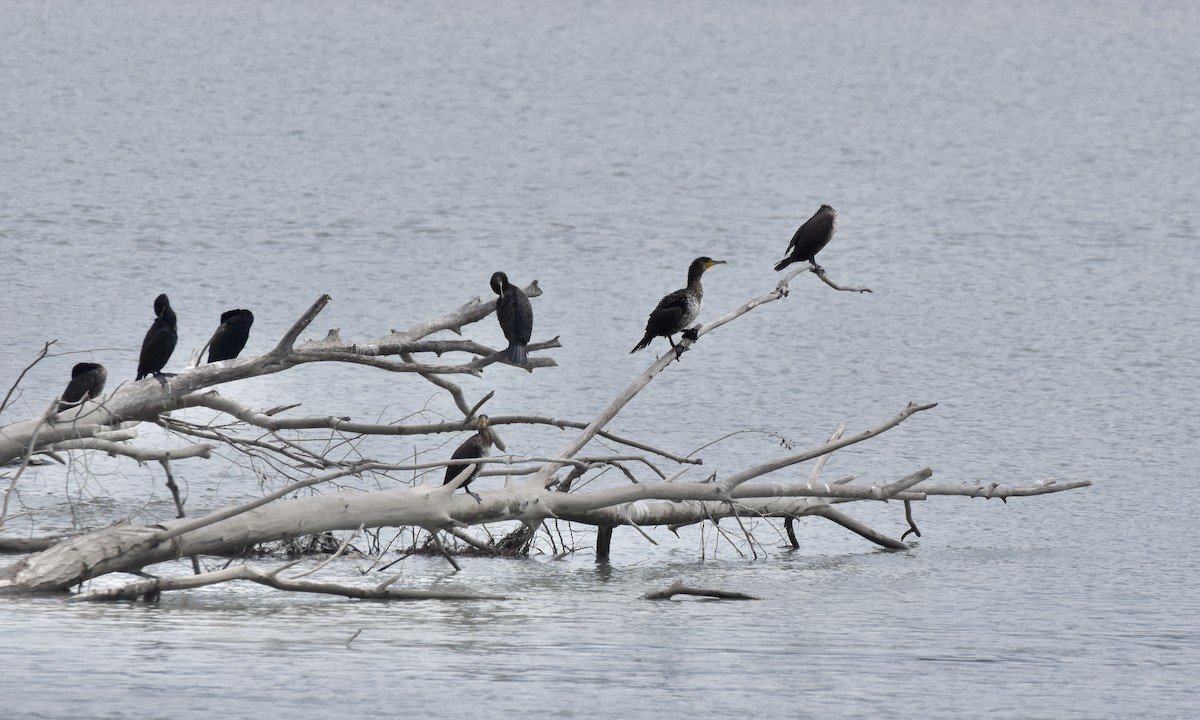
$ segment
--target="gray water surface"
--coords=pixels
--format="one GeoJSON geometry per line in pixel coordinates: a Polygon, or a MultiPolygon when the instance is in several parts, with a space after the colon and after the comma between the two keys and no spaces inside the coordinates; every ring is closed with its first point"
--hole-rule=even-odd
{"type": "MultiPolygon", "coordinates": [[[[5,294],[0,363],[4,391],[48,339],[59,354],[32,369],[0,424],[39,413],[81,359],[105,363],[111,388],[132,378],[155,294],[168,291],[181,321],[177,371],[229,307],[251,307],[257,316],[247,352],[265,352],[322,292],[335,298],[305,336],[370,340],[483,295],[497,268],[521,284],[539,279],[535,339],[560,336],[559,368],[530,375],[500,366],[465,384],[471,397],[497,391],[487,410],[588,420],[653,359],[629,353],[658,297],[684,283],[687,263],[701,253],[730,261],[706,275],[705,320],[774,289],[778,261],[794,229],[824,201],[840,210],[839,233],[819,259],[836,281],[873,288],[873,295],[837,293],[802,274],[788,296],[706,336],[632,403],[612,428],[685,454],[738,429],[754,429],[704,449],[704,472],[728,473],[781,452],[778,435],[803,447],[819,444],[842,419],[854,431],[882,422],[911,401],[940,403],[883,436],[832,456],[825,473],[886,482],[928,465],[942,481],[1020,483],[1050,476],[1094,481],[1087,490],[1008,502],[937,498],[915,507],[923,535],[909,552],[886,553],[818,518],[800,522],[801,550],[783,551],[779,528],[755,523],[765,558],[711,531],[616,533],[611,565],[593,563],[587,529],[574,529],[579,552],[560,561],[464,559],[462,573],[419,557],[397,565],[404,586],[502,593],[512,601],[368,604],[233,586],[169,595],[156,605],[79,605],[48,599],[0,601],[0,689],[5,717],[420,716],[725,716],[1074,718],[1187,717],[1200,711],[1194,681],[1200,630],[1195,540],[1200,225],[1200,6],[1190,3],[866,2],[449,4],[420,2],[0,3],[0,228],[5,294]],[[638,600],[676,580],[759,595],[754,603],[638,600]]],[[[158,466],[80,456],[22,476],[15,534],[173,515],[158,466]]],[[[358,367],[308,367],[221,388],[255,408],[302,400],[303,410],[385,422],[456,415],[451,401],[424,382],[358,367]]],[[[258,494],[259,479],[233,456],[175,463],[192,514],[258,494]]],[[[558,430],[504,428],[511,451],[550,455],[572,437],[558,430]]],[[[847,511],[893,536],[906,529],[899,506],[854,504],[847,511]]],[[[405,459],[411,444],[369,444],[380,459],[405,459]]],[[[488,319],[465,334],[498,345],[501,331],[488,319]]],[[[330,572],[356,582],[367,563],[347,560],[330,572]]]]}

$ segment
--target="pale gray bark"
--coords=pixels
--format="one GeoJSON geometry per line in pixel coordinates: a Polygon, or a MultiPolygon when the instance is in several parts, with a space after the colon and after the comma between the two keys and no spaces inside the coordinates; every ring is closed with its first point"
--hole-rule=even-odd
{"type": "MultiPolygon", "coordinates": [[[[223,509],[203,517],[168,520],[149,526],[117,525],[67,539],[0,570],[0,593],[57,591],[112,572],[132,572],[178,557],[225,553],[237,548],[324,532],[407,526],[464,535],[466,528],[487,523],[519,521],[532,531],[549,519],[603,527],[669,527],[734,518],[751,549],[757,543],[743,519],[821,516],[886,548],[909,547],[832,507],[858,501],[921,500],[932,494],[1003,498],[1057,492],[1087,485],[1086,481],[1021,485],[932,483],[928,467],[888,483],[856,484],[851,477],[820,483],[819,474],[832,451],[871,439],[936,404],[912,404],[875,426],[847,436],[842,425],[824,444],[745,467],[705,473],[691,482],[682,478],[700,459],[654,446],[653,438],[623,438],[604,429],[635,395],[676,359],[674,351],[661,355],[589,423],[532,414],[491,417],[491,427],[512,423],[544,424],[580,430],[558,453],[542,456],[510,455],[450,462],[448,450],[433,461],[398,463],[333,461],[282,434],[333,430],[345,436],[380,435],[428,436],[474,429],[474,416],[492,395],[471,402],[451,377],[457,374],[477,375],[503,354],[470,340],[430,340],[426,336],[441,329],[456,332],[494,312],[495,301],[474,300],[445,315],[365,343],[347,344],[336,331],[296,347],[296,341],[330,299],[324,295],[293,325],[271,352],[192,368],[162,383],[154,379],[125,384],[99,399],[56,416],[53,412],[0,428],[0,462],[52,451],[116,453],[144,461],[207,457],[218,445],[268,451],[292,472],[293,482],[252,502],[223,509]],[[294,405],[259,411],[211,390],[213,386],[306,363],[331,361],[363,363],[391,371],[415,373],[449,393],[464,419],[437,423],[365,423],[346,417],[287,415],[294,405]],[[463,469],[449,484],[298,495],[296,491],[370,473],[414,473],[433,468],[462,465],[463,469]],[[129,446],[138,422],[148,421],[200,442],[170,452],[129,446]],[[163,415],[173,409],[205,407],[235,421],[239,430],[212,427],[163,415]],[[481,475],[506,475],[504,487],[479,490],[480,501],[457,490],[475,462],[486,469],[481,475]],[[614,468],[629,482],[592,489],[580,480],[614,468]],[[472,359],[425,364],[414,360],[421,353],[464,355],[472,359]],[[620,444],[638,453],[597,450],[596,437],[620,444]],[[805,482],[792,477],[796,464],[816,460],[805,482]]],[[[127,598],[240,578],[282,589],[395,599],[401,597],[386,587],[358,588],[281,578],[279,572],[238,568],[194,577],[141,581],[86,597],[127,598]]],[[[763,304],[786,298],[788,281],[811,268],[799,266],[772,290],[699,327],[700,338],[763,304]]],[[[538,357],[526,369],[554,366],[552,358],[538,357]]],[[[559,347],[556,339],[530,345],[531,350],[559,347]]],[[[541,294],[535,282],[525,292],[532,298],[541,294]]]]}

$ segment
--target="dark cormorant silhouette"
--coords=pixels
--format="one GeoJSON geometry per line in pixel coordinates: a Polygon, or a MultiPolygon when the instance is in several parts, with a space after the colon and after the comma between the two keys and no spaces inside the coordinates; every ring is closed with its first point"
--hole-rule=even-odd
{"type": "Polygon", "coordinates": [[[106,369],[98,363],[77,363],[72,370],[72,378],[63,393],[58,406],[60,412],[81,402],[85,397],[95,399],[103,390],[107,376],[106,369]]]}
{"type": "Polygon", "coordinates": [[[707,257],[698,257],[689,266],[687,287],[664,296],[649,316],[644,337],[630,352],[635,352],[648,346],[654,337],[660,336],[667,337],[679,360],[682,350],[672,338],[673,333],[681,332],[694,341],[694,335],[687,331],[688,326],[698,317],[701,308],[703,292],[701,278],[705,270],[717,264],[724,264],[726,261],[717,261],[707,257]]]}
{"type": "Polygon", "coordinates": [[[496,308],[496,317],[509,344],[507,351],[508,360],[514,364],[523,365],[527,363],[527,345],[532,334],[533,318],[531,305],[527,297],[521,289],[510,283],[505,273],[496,271],[491,277],[490,286],[498,296],[496,308]]]}
{"type": "Polygon", "coordinates": [[[815,270],[822,270],[815,260],[816,255],[827,245],[837,228],[837,212],[830,206],[824,203],[813,216],[801,225],[794,235],[787,249],[788,256],[775,265],[775,271],[782,270],[791,263],[805,261],[812,263],[815,270]]]}
{"type": "Polygon", "coordinates": [[[209,363],[236,358],[245,346],[249,332],[254,320],[252,312],[245,309],[235,309],[221,313],[221,323],[210,340],[207,361],[209,363]]]}
{"type": "Polygon", "coordinates": [[[136,381],[152,374],[158,376],[169,360],[177,342],[176,315],[171,307],[167,294],[160,294],[154,301],[156,318],[145,336],[141,349],[136,381]]]}
{"type": "MultiPolygon", "coordinates": [[[[503,450],[504,446],[489,425],[489,417],[481,414],[478,419],[478,429],[477,433],[462,443],[452,455],[452,459],[459,460],[487,457],[493,444],[503,450]]],[[[447,466],[443,485],[448,484],[463,471],[464,467],[471,467],[470,473],[461,486],[471,496],[481,503],[481,499],[477,494],[470,491],[468,487],[479,473],[482,466],[478,465],[453,465],[447,466]]]]}

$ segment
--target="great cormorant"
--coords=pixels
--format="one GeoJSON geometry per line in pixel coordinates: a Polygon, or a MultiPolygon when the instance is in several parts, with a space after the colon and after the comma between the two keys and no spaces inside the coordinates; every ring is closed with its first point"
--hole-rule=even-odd
{"type": "Polygon", "coordinates": [[[533,322],[532,308],[527,297],[521,289],[510,283],[504,272],[495,272],[491,277],[490,286],[498,296],[496,307],[496,317],[508,342],[507,355],[509,361],[519,366],[527,363],[527,345],[531,337],[533,322]]]}
{"type": "Polygon", "coordinates": [[[707,257],[698,257],[689,266],[687,287],[673,292],[663,297],[648,318],[644,337],[630,352],[635,352],[648,346],[654,337],[662,336],[667,338],[679,359],[682,350],[673,340],[672,335],[685,330],[698,316],[701,308],[703,292],[701,278],[705,270],[717,264],[724,264],[726,261],[717,261],[707,257]]]}
{"type": "Polygon", "coordinates": [[[150,374],[158,376],[169,360],[177,342],[176,315],[171,307],[167,294],[160,294],[154,301],[156,318],[145,336],[141,349],[136,381],[150,374]]]}
{"type": "MultiPolygon", "coordinates": [[[[458,460],[487,457],[493,444],[504,451],[504,445],[489,426],[489,417],[481,414],[478,419],[478,432],[466,440],[455,450],[451,459],[458,460]]],[[[479,502],[483,502],[479,496],[468,489],[469,485],[481,471],[481,465],[449,465],[446,469],[443,485],[448,484],[463,471],[465,467],[471,468],[470,473],[460,487],[479,502]]]]}
{"type": "Polygon", "coordinates": [[[815,259],[816,255],[827,245],[837,228],[837,212],[830,206],[824,203],[813,216],[801,225],[794,235],[787,249],[788,256],[775,265],[775,271],[782,270],[791,263],[805,261],[812,263],[815,270],[821,270],[815,259]]]}
{"type": "Polygon", "coordinates": [[[249,332],[254,320],[252,312],[245,309],[235,309],[221,313],[221,323],[210,340],[207,361],[209,363],[236,358],[245,346],[249,332]]]}
{"type": "Polygon", "coordinates": [[[72,378],[63,393],[57,410],[61,411],[81,402],[86,397],[94,399],[103,391],[107,376],[106,369],[98,363],[77,363],[72,370],[72,378]]]}

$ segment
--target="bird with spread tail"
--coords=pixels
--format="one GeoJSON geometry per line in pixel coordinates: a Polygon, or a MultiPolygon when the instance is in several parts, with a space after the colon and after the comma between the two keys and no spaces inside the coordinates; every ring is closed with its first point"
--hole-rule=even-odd
{"type": "Polygon", "coordinates": [[[178,339],[176,315],[171,307],[167,294],[160,294],[154,302],[156,318],[147,332],[141,348],[136,381],[151,374],[159,376],[174,350],[178,339]]]}
{"type": "Polygon", "coordinates": [[[677,360],[681,356],[682,348],[675,343],[672,336],[676,333],[683,332],[684,336],[694,341],[696,336],[686,328],[697,319],[701,309],[703,296],[701,277],[706,270],[715,265],[726,263],[707,257],[698,257],[689,265],[687,286],[663,297],[648,318],[644,337],[630,352],[635,352],[648,346],[654,337],[666,337],[675,351],[677,360]]]}
{"type": "Polygon", "coordinates": [[[837,228],[837,212],[830,206],[823,203],[814,215],[802,224],[794,235],[787,249],[788,256],[775,265],[775,271],[780,271],[792,263],[805,261],[810,262],[816,271],[823,271],[816,261],[816,256],[829,242],[837,228]]]}
{"type": "MultiPolygon", "coordinates": [[[[452,456],[451,460],[463,460],[487,457],[493,444],[502,451],[506,450],[504,444],[489,426],[489,417],[481,414],[478,419],[478,432],[466,440],[455,450],[452,456]]],[[[468,489],[469,484],[476,478],[483,466],[479,464],[459,464],[447,466],[443,485],[448,484],[464,471],[464,468],[469,468],[469,474],[460,487],[479,502],[483,503],[481,497],[468,489]]]]}
{"type": "Polygon", "coordinates": [[[63,393],[57,409],[61,411],[80,403],[86,398],[96,399],[102,391],[105,385],[107,377],[107,371],[100,363],[77,363],[72,370],[72,377],[63,393]]]}
{"type": "Polygon", "coordinates": [[[244,348],[247,342],[249,332],[254,320],[252,312],[245,309],[235,309],[221,313],[221,322],[208,344],[208,351],[207,362],[211,363],[236,358],[244,348]]]}
{"type": "Polygon", "coordinates": [[[514,364],[525,365],[527,361],[527,346],[531,338],[533,323],[533,315],[530,302],[522,290],[509,282],[507,275],[503,272],[495,272],[492,276],[490,282],[491,289],[498,295],[496,306],[496,317],[505,337],[509,344],[506,352],[508,360],[514,364]]]}

